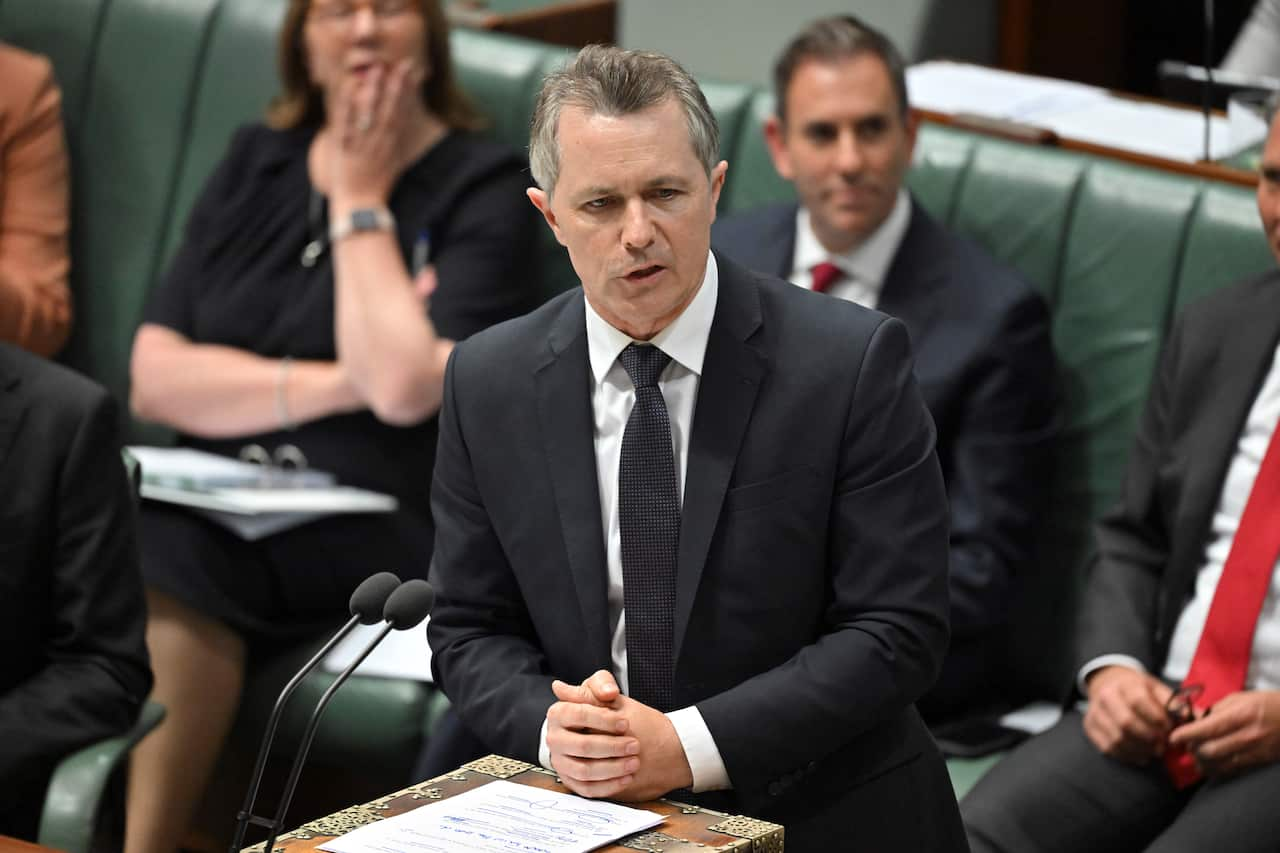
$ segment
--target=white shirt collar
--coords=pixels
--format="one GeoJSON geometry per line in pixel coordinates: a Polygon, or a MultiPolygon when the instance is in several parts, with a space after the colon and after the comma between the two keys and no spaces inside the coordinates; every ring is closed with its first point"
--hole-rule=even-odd
{"type": "MultiPolygon", "coordinates": [[[[709,252],[703,279],[695,296],[680,314],[666,327],[652,338],[650,343],[658,347],[674,361],[693,373],[700,376],[718,295],[718,271],[714,255],[709,252]]],[[[631,337],[610,325],[593,308],[589,299],[585,299],[586,309],[586,326],[591,367],[596,384],[601,384],[624,348],[634,341],[631,337]]]]}
{"type": "Polygon", "coordinates": [[[822,246],[812,228],[810,213],[803,205],[798,208],[796,226],[796,238],[793,259],[792,280],[805,280],[813,266],[828,260],[877,295],[880,291],[892,261],[909,225],[911,212],[910,194],[904,189],[900,188],[894,205],[890,213],[877,229],[861,244],[844,253],[830,253],[822,246]]]}

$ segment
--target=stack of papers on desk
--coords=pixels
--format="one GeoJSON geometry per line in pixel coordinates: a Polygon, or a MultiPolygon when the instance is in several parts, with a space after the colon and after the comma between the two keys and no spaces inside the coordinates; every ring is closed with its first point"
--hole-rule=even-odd
{"type": "Polygon", "coordinates": [[[335,853],[394,853],[400,851],[433,851],[455,853],[584,853],[653,827],[665,820],[660,814],[600,800],[594,800],[497,779],[460,794],[367,825],[320,845],[318,849],[335,853]]]}
{"type": "Polygon", "coordinates": [[[142,474],[141,495],[144,499],[182,505],[230,529],[240,537],[252,541],[328,515],[344,513],[392,512],[398,507],[394,496],[337,484],[331,474],[313,470],[281,471],[188,448],[130,446],[126,449],[138,460],[142,474]]]}
{"type": "MultiPolygon", "coordinates": [[[[1124,97],[1095,86],[948,61],[929,61],[907,68],[908,99],[915,108],[953,115],[972,115],[1046,129],[1066,139],[1192,164],[1204,158],[1204,116],[1199,111],[1169,104],[1124,97]]],[[[1228,121],[1224,116],[1212,115],[1209,122],[1210,160],[1233,155],[1246,143],[1232,143],[1228,121]]]]}

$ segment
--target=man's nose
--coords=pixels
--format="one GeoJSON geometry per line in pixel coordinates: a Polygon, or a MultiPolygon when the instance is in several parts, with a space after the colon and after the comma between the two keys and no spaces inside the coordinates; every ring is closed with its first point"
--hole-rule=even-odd
{"type": "Polygon", "coordinates": [[[862,170],[864,159],[862,149],[856,133],[852,128],[846,128],[841,130],[836,141],[836,164],[839,171],[844,174],[856,174],[862,170]]]}
{"type": "Polygon", "coordinates": [[[622,240],[628,249],[644,249],[653,242],[655,231],[652,218],[647,206],[643,200],[637,199],[628,202],[624,216],[622,235],[622,240]]]}

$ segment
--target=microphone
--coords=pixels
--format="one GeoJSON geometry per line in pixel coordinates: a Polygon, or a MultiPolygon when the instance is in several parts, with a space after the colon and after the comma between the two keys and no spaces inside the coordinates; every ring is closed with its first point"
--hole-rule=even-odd
{"type": "Polygon", "coordinates": [[[417,626],[427,617],[434,602],[435,592],[426,580],[412,579],[402,584],[387,597],[383,612],[383,619],[387,624],[356,658],[336,678],[333,683],[322,695],[309,720],[283,792],[277,818],[270,824],[270,834],[262,849],[266,853],[274,849],[275,840],[283,824],[322,713],[335,692],[392,630],[409,630],[417,626]]]}
{"type": "Polygon", "coordinates": [[[268,754],[286,702],[307,675],[316,668],[324,657],[359,624],[372,625],[382,621],[385,607],[390,598],[401,585],[399,578],[391,572],[380,572],[365,579],[354,591],[349,601],[350,619],[335,634],[295,675],[282,690],[272,710],[257,755],[244,806],[238,814],[237,828],[230,850],[234,853],[242,849],[243,837],[250,822],[260,825],[271,825],[252,814],[268,754]]]}

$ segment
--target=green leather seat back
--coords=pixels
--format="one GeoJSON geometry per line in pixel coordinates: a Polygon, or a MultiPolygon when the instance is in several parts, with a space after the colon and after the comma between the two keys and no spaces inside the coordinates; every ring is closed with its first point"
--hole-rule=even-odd
{"type": "Polygon", "coordinates": [[[1069,214],[1086,164],[1080,156],[997,140],[987,140],[977,144],[958,194],[953,223],[955,229],[986,248],[992,255],[1010,264],[1045,295],[1051,306],[1055,301],[1069,214]]]}
{"type": "Polygon", "coordinates": [[[1177,308],[1224,285],[1273,268],[1275,264],[1262,229],[1253,191],[1242,187],[1219,185],[1205,186],[1200,202],[1193,214],[1190,229],[1183,246],[1183,256],[1177,284],[1176,301],[1177,308]]]}
{"type": "Polygon", "coordinates": [[[912,165],[906,177],[907,185],[916,198],[931,215],[941,222],[950,224],[953,219],[959,187],[968,169],[976,144],[974,135],[939,125],[922,122],[918,130],[912,165]]]}
{"type": "Polygon", "coordinates": [[[1075,611],[1091,541],[1090,523],[1114,502],[1140,410],[1144,403],[1172,304],[1182,239],[1199,190],[1196,181],[1120,165],[1094,164],[1085,172],[1067,229],[1062,274],[1053,313],[1053,334],[1062,376],[1063,416],[1051,486],[1052,501],[1039,531],[1037,569],[1016,577],[1011,668],[1018,683],[1043,698],[1064,695],[1072,676],[1075,611]]]}
{"type": "Polygon", "coordinates": [[[164,239],[177,169],[186,140],[190,101],[207,30],[217,0],[112,0],[101,22],[78,138],[74,180],[77,187],[73,212],[73,287],[77,319],[64,360],[103,383],[119,399],[128,400],[128,366],[131,343],[150,286],[158,267],[158,250],[164,239]]]}
{"type": "Polygon", "coordinates": [[[48,56],[54,66],[57,79],[61,89],[64,123],[72,144],[72,158],[76,157],[74,145],[85,107],[86,96],[93,72],[93,59],[104,16],[111,0],[3,0],[0,4],[0,38],[19,47],[48,56]]]}
{"type": "Polygon", "coordinates": [[[720,158],[730,162],[719,210],[726,210],[723,199],[736,179],[749,180],[749,176],[740,176],[733,166],[732,157],[741,134],[745,132],[754,133],[759,131],[750,123],[749,114],[755,89],[749,85],[728,83],[702,82],[701,87],[719,126],[720,138],[720,158]]]}
{"type": "Polygon", "coordinates": [[[795,194],[790,184],[779,176],[775,170],[764,139],[763,130],[765,122],[773,112],[773,97],[768,91],[758,90],[752,98],[744,115],[744,120],[731,149],[727,140],[722,147],[732,152],[728,159],[729,167],[726,187],[719,206],[720,214],[726,214],[748,210],[770,203],[794,200],[795,194]]]}
{"type": "Polygon", "coordinates": [[[189,212],[210,174],[224,155],[234,130],[244,123],[263,120],[268,101],[279,91],[276,43],[286,4],[285,0],[223,0],[211,25],[192,100],[189,137],[183,151],[178,181],[162,256],[162,270],[180,242],[189,212]]]}
{"type": "Polygon", "coordinates": [[[527,149],[529,125],[535,96],[542,79],[545,67],[554,54],[564,55],[564,51],[519,38],[458,28],[450,32],[451,51],[459,81],[475,105],[490,122],[490,131],[495,138],[522,150],[527,149]]]}

